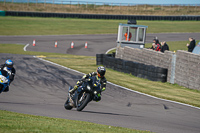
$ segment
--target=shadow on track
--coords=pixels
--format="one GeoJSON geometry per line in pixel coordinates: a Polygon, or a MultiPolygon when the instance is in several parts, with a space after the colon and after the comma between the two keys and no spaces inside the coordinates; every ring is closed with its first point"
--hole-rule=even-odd
{"type": "MultiPolygon", "coordinates": [[[[113,113],[105,112],[101,112],[87,111],[80,111],[83,112],[89,113],[98,114],[110,115],[119,116],[133,116],[131,115],[121,114],[113,113]]],[[[139,117],[139,116],[138,115],[138,117],[139,117]]]]}

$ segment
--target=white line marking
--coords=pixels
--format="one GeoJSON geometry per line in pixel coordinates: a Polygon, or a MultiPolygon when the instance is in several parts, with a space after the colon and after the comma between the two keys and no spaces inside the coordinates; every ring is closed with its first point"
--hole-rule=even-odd
{"type": "Polygon", "coordinates": [[[26,49],[29,45],[30,44],[26,44],[24,48],[23,47],[24,51],[26,51],[26,49]]]}
{"type": "MultiPolygon", "coordinates": [[[[132,90],[122,86],[118,85],[115,84],[108,81],[107,83],[108,83],[114,86],[119,87],[126,90],[137,93],[138,94],[150,97],[156,99],[164,101],[178,104],[190,107],[197,109],[199,109],[200,111],[200,108],[198,107],[193,106],[191,105],[178,102],[170,100],[168,100],[160,98],[153,96],[147,94],[132,90]]],[[[39,58],[35,56],[33,56],[33,57],[38,59],[49,63],[55,65],[59,66],[68,70],[76,72],[82,74],[86,74],[73,69],[60,65],[47,60],[45,60],[41,58],[39,58]]]]}
{"type": "Polygon", "coordinates": [[[107,51],[106,51],[105,55],[106,54],[110,51],[114,49],[116,49],[116,47],[112,48],[107,51]]]}

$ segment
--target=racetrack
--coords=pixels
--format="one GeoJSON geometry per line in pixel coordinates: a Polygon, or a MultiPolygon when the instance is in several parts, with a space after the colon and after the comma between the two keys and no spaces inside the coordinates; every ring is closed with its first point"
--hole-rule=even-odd
{"type": "MultiPolygon", "coordinates": [[[[0,42],[6,44],[24,44],[22,45],[30,44],[28,48],[27,46],[27,51],[39,51],[44,52],[63,53],[79,55],[96,56],[97,53],[104,53],[108,50],[117,46],[116,45],[117,35],[115,34],[107,34],[105,35],[101,34],[99,35],[60,35],[32,36],[0,36],[0,42]],[[73,49],[70,48],[70,47],[72,40],[75,44],[73,49]],[[33,43],[33,39],[34,41],[35,39],[36,45],[35,47],[31,47],[33,43]],[[55,41],[57,41],[58,47],[56,48],[54,47],[55,43],[55,41]],[[88,48],[84,48],[86,41],[88,44],[88,48]]],[[[146,43],[151,43],[156,35],[160,41],[181,41],[188,40],[189,37],[192,37],[196,39],[199,39],[200,33],[161,33],[157,34],[147,34],[146,39],[146,43]]],[[[186,47],[186,43],[182,45],[186,47]]]]}
{"type": "MultiPolygon", "coordinates": [[[[132,128],[136,129],[145,130],[161,133],[200,133],[200,109],[153,98],[120,88],[109,83],[106,90],[103,94],[101,102],[91,102],[81,113],[74,110],[68,111],[64,109],[64,105],[66,98],[69,85],[74,85],[76,82],[83,74],[72,71],[60,66],[55,65],[30,56],[5,54],[0,54],[0,61],[3,62],[9,58],[14,60],[17,73],[14,82],[11,84],[9,92],[0,94],[0,109],[23,113],[60,118],[85,121],[108,125],[132,128]]],[[[104,45],[101,38],[98,43],[103,45],[103,47],[96,44],[93,47],[91,46],[92,57],[94,53],[98,53],[99,47],[104,52],[116,45],[115,43],[111,46],[104,45]]],[[[43,51],[47,45],[46,37],[38,36],[46,43],[36,44],[36,47],[28,46],[26,50],[43,51]]],[[[24,41],[22,36],[23,42],[15,42],[22,43],[29,40],[33,40],[33,37],[25,37],[24,41]]],[[[75,51],[77,47],[74,47],[74,55],[77,52],[81,54],[81,49],[75,51]]],[[[106,35],[101,35],[102,37],[106,36],[109,41],[113,36],[106,35]]],[[[86,40],[87,35],[84,35],[83,40],[86,40]]],[[[57,38],[64,38],[61,36],[57,36],[57,38]]],[[[48,48],[54,50],[53,43],[52,48],[48,48]]],[[[50,39],[55,38],[51,35],[50,39]]],[[[68,52],[71,52],[69,48],[68,52]]]]}

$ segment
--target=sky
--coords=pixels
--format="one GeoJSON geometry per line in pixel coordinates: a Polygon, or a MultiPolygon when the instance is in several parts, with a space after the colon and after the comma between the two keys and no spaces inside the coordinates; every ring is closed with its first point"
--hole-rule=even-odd
{"type": "MultiPolygon", "coordinates": [[[[113,3],[123,3],[138,4],[200,4],[200,0],[70,0],[73,1],[78,1],[97,2],[113,3]]],[[[67,1],[69,0],[65,0],[67,1]]]]}

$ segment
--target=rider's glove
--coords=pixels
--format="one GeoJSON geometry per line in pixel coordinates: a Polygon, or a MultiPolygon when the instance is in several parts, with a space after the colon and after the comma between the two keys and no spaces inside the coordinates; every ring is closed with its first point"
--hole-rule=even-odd
{"type": "Polygon", "coordinates": [[[103,86],[102,91],[105,91],[106,88],[104,87],[103,86]]]}
{"type": "Polygon", "coordinates": [[[92,72],[92,76],[97,75],[97,72],[92,72]]]}
{"type": "Polygon", "coordinates": [[[82,85],[83,81],[79,80],[78,82],[77,80],[77,85],[80,85],[78,86],[82,85]]]}
{"type": "Polygon", "coordinates": [[[85,75],[80,79],[83,81],[89,77],[89,75],[85,75]]]}

